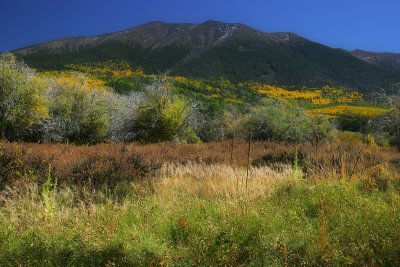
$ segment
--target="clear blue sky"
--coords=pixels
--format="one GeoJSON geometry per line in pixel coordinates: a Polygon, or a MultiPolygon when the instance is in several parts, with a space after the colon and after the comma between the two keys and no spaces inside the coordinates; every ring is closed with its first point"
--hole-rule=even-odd
{"type": "Polygon", "coordinates": [[[200,22],[211,19],[229,22],[241,22],[267,32],[286,31],[295,32],[309,39],[334,47],[339,47],[351,50],[357,48],[373,51],[385,51],[400,52],[400,0],[239,0],[106,0],[0,0],[0,51],[12,50],[24,46],[57,38],[105,33],[119,30],[156,20],[168,22],[200,22]]]}

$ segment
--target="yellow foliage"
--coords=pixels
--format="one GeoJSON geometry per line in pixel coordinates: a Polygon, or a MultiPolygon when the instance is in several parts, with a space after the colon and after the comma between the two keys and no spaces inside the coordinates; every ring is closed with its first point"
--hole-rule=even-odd
{"type": "Polygon", "coordinates": [[[177,76],[173,77],[169,77],[169,78],[178,83],[183,85],[191,87],[195,89],[202,90],[213,91],[218,92],[219,90],[219,89],[205,83],[205,82],[198,80],[191,80],[185,77],[180,76],[177,76]]]}
{"type": "Polygon", "coordinates": [[[349,132],[345,131],[344,132],[340,131],[337,131],[334,135],[334,140],[337,142],[342,142],[356,144],[362,144],[364,141],[362,134],[353,132],[349,132]]]}
{"type": "Polygon", "coordinates": [[[185,77],[179,76],[178,76],[174,77],[174,79],[175,81],[180,83],[185,84],[189,83],[189,79],[188,79],[185,77]]]}
{"type": "Polygon", "coordinates": [[[107,61],[109,62],[103,62],[94,64],[84,65],[86,64],[81,65],[77,65],[73,64],[67,65],[67,68],[77,71],[89,74],[104,75],[110,75],[114,77],[120,78],[141,77],[146,76],[143,71],[144,70],[139,69],[133,70],[131,66],[127,62],[123,61],[119,62],[107,61]]]}
{"type": "Polygon", "coordinates": [[[226,98],[224,99],[226,102],[235,103],[241,103],[242,101],[232,98],[226,98]]]}
{"type": "Polygon", "coordinates": [[[81,73],[71,72],[46,72],[41,74],[43,77],[47,77],[52,79],[57,83],[64,86],[69,87],[83,87],[84,89],[93,90],[101,90],[106,89],[105,82],[105,81],[93,77],[89,77],[86,75],[81,73]]]}
{"type": "Polygon", "coordinates": [[[378,147],[378,146],[373,135],[369,133],[367,136],[367,144],[371,147],[375,148],[378,147]]]}
{"type": "Polygon", "coordinates": [[[315,105],[327,105],[332,103],[332,101],[328,99],[324,98],[314,98],[316,99],[311,99],[311,103],[315,105]]]}
{"type": "Polygon", "coordinates": [[[374,117],[382,115],[388,112],[389,110],[384,108],[374,107],[354,106],[350,106],[341,105],[337,106],[322,108],[308,110],[307,112],[311,114],[321,114],[333,116],[349,115],[353,116],[374,117]]]}
{"type": "Polygon", "coordinates": [[[247,86],[253,90],[263,95],[268,95],[280,98],[287,99],[291,99],[302,100],[315,105],[326,105],[334,103],[348,103],[356,101],[362,101],[363,99],[362,94],[355,92],[349,92],[344,89],[340,88],[333,88],[326,86],[320,89],[300,90],[288,90],[284,88],[275,86],[267,84],[259,83],[250,84],[240,83],[239,86],[247,86]]]}
{"type": "Polygon", "coordinates": [[[84,86],[91,89],[95,89],[98,88],[103,87],[105,86],[105,82],[101,80],[95,79],[91,78],[93,79],[89,79],[85,80],[84,86]]]}

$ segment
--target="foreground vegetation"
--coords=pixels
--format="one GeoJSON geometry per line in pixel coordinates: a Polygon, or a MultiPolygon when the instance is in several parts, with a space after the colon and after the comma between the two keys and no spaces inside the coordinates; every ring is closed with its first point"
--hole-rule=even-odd
{"type": "Polygon", "coordinates": [[[234,181],[245,175],[245,171],[218,166],[192,166],[188,167],[174,167],[172,174],[153,184],[152,192],[142,192],[150,189],[133,186],[129,189],[130,195],[116,202],[109,199],[94,201],[89,199],[103,198],[89,193],[81,198],[74,187],[47,191],[32,185],[9,191],[1,213],[1,225],[0,252],[3,266],[55,266],[75,265],[96,266],[179,266],[220,265],[224,266],[253,265],[359,265],[400,265],[399,252],[400,243],[398,232],[400,221],[400,201],[398,183],[392,184],[383,192],[378,190],[366,191],[361,183],[351,182],[326,181],[315,183],[294,179],[289,173],[282,175],[272,175],[268,169],[253,169],[251,181],[243,194],[230,196],[230,191],[235,192],[234,181]],[[193,181],[191,177],[195,172],[199,179],[211,176],[214,180],[193,181]],[[259,181],[254,177],[254,173],[259,173],[259,181]]]}
{"type": "Polygon", "coordinates": [[[133,145],[102,145],[90,146],[19,144],[2,143],[1,155],[2,187],[0,217],[0,256],[3,266],[185,266],[240,266],[325,265],[391,266],[400,264],[400,242],[398,231],[400,224],[400,183],[398,176],[400,155],[392,150],[348,143],[291,146],[267,142],[253,143],[251,147],[251,167],[247,168],[247,142],[238,140],[231,142],[191,145],[162,144],[141,146],[133,145]]]}

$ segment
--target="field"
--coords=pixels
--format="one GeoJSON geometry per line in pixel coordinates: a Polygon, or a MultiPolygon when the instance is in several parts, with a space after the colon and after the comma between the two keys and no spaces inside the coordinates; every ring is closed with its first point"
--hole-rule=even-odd
{"type": "Polygon", "coordinates": [[[347,266],[400,266],[400,175],[399,131],[400,97],[381,95],[375,98],[345,88],[325,86],[319,88],[287,87],[257,82],[234,82],[221,77],[213,79],[196,79],[178,76],[150,75],[123,62],[106,62],[95,64],[70,65],[59,71],[36,72],[7,52],[0,57],[0,252],[1,266],[347,266]]]}
{"type": "Polygon", "coordinates": [[[145,145],[129,144],[100,144],[92,146],[78,146],[62,144],[2,143],[0,153],[1,192],[0,229],[0,256],[3,266],[292,266],[345,266],[394,266],[400,264],[400,182],[398,178],[400,154],[391,148],[379,148],[353,143],[327,143],[291,145],[268,142],[249,143],[241,140],[228,140],[223,142],[188,145],[166,143],[145,145]]]}

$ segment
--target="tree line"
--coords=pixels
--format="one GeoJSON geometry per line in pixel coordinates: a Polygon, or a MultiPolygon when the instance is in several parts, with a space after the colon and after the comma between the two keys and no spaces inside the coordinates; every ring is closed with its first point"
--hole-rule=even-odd
{"type": "MultiPolygon", "coordinates": [[[[111,88],[96,86],[87,86],[87,77],[81,73],[74,73],[75,84],[61,83],[55,79],[41,76],[23,63],[17,60],[13,54],[2,54],[0,60],[0,131],[2,139],[13,141],[54,142],[64,142],[80,144],[92,144],[102,142],[129,142],[136,141],[144,143],[170,141],[189,143],[220,140],[236,136],[249,137],[256,140],[265,140],[296,143],[300,142],[319,141],[329,138],[333,125],[326,117],[319,115],[310,115],[294,105],[272,97],[263,98],[257,105],[240,111],[233,105],[215,114],[208,114],[200,103],[192,99],[172,93],[171,84],[160,78],[149,84],[141,91],[133,91],[127,94],[119,94],[111,88]]],[[[376,129],[399,133],[399,129],[387,120],[397,121],[396,112],[370,123],[376,129]]]]}

